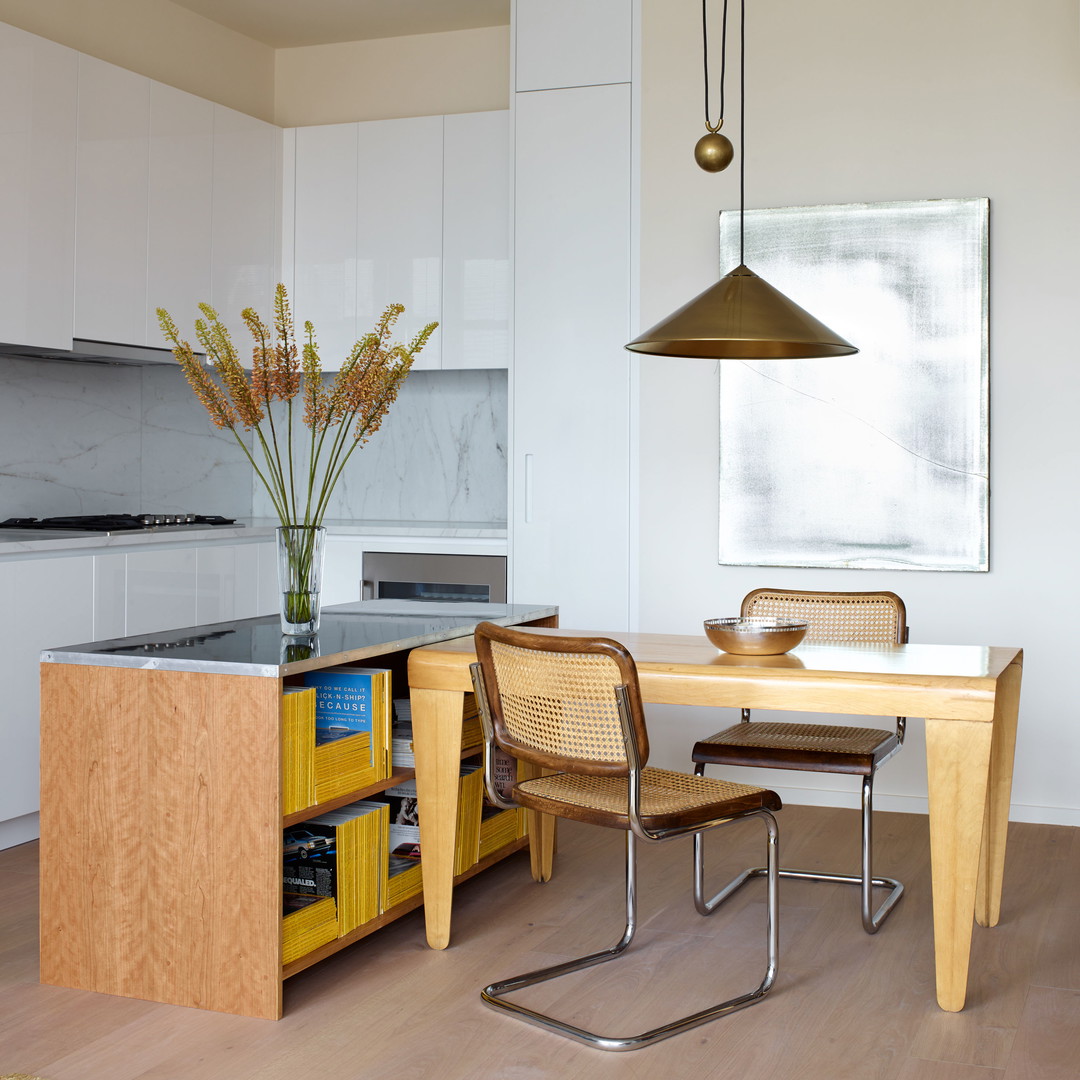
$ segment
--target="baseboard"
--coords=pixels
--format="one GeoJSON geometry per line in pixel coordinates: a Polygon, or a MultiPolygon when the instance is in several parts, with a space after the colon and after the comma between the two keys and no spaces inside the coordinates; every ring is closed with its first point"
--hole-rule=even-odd
{"type": "Polygon", "coordinates": [[[38,839],[40,835],[39,814],[37,812],[0,822],[0,850],[12,847],[38,839]]]}
{"type": "MultiPolygon", "coordinates": [[[[770,785],[786,804],[859,808],[860,803],[858,791],[836,789],[810,788],[770,785]]],[[[1013,802],[1010,807],[1010,821],[1019,822],[1080,827],[1080,808],[1040,806],[1013,802]]],[[[925,796],[907,795],[892,795],[875,790],[874,797],[874,812],[895,812],[928,815],[928,801],[925,796]]]]}

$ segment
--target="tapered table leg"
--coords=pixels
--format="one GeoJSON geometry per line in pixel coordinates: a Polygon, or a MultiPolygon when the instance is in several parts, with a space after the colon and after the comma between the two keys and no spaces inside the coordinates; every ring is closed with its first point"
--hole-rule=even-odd
{"type": "Polygon", "coordinates": [[[1022,666],[1019,657],[999,677],[995,701],[994,728],[991,747],[987,801],[976,900],[975,919],[981,926],[994,927],[999,922],[1017,726],[1022,666]]]}
{"type": "Polygon", "coordinates": [[[462,733],[463,691],[431,690],[413,688],[411,692],[415,766],[418,802],[422,808],[420,823],[425,921],[428,945],[435,949],[444,949],[449,945],[462,733]]]}
{"type": "Polygon", "coordinates": [[[961,1011],[965,1002],[973,920],[986,808],[993,724],[982,721],[926,719],[926,752],[928,779],[937,999],[943,1011],[961,1011]]]}
{"type": "MultiPolygon", "coordinates": [[[[552,878],[556,831],[556,818],[528,809],[527,815],[530,844],[530,867],[533,879],[538,882],[546,882],[552,878]]],[[[544,770],[526,763],[521,764],[526,779],[531,779],[542,775],[544,770]]]]}

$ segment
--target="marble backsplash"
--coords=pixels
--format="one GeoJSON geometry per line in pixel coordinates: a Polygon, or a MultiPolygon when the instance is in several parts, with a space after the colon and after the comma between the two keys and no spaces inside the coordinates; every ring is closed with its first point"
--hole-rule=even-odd
{"type": "MultiPolygon", "coordinates": [[[[119,512],[193,512],[234,517],[273,516],[270,505],[231,433],[216,431],[176,367],[136,367],[0,358],[0,518],[119,512]]],[[[506,371],[417,371],[409,377],[381,429],[352,457],[326,517],[347,520],[506,522],[506,451],[507,407],[506,371]]]]}

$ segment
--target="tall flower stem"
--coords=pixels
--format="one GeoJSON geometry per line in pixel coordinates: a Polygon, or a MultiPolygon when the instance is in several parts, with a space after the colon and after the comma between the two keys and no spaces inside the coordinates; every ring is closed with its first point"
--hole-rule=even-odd
{"type": "MultiPolygon", "coordinates": [[[[250,307],[241,313],[255,343],[250,374],[244,370],[228,330],[210,305],[199,304],[203,317],[195,321],[196,337],[206,354],[205,367],[164,309],[158,309],[159,322],[192,389],[217,427],[231,431],[267,492],[282,527],[320,528],[333,491],[353,453],[377,431],[415,360],[438,324],[430,323],[407,344],[392,343],[389,336],[404,307],[389,305],[372,331],[357,341],[332,381],[326,384],[312,323],[304,323],[305,344],[298,350],[286,290],[281,284],[275,291],[272,329],[250,307]],[[295,437],[299,415],[293,404],[300,393],[304,404],[302,422],[310,434],[305,440],[295,437]],[[241,431],[255,433],[250,448],[241,431]]],[[[315,541],[295,539],[283,547],[291,580],[310,583],[317,556],[315,541]]],[[[295,594],[291,614],[302,615],[310,590],[299,587],[283,592],[295,594]]]]}

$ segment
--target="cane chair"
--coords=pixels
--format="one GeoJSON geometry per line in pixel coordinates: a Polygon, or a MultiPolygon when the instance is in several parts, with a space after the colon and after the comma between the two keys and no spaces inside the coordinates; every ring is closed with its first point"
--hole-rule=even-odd
{"type": "MultiPolygon", "coordinates": [[[[766,789],[648,767],[649,746],[636,668],[628,650],[614,640],[519,631],[482,622],[475,630],[477,661],[471,668],[485,736],[485,784],[489,800],[501,807],[522,806],[541,813],[626,831],[626,919],[621,938],[610,948],[488,985],[481,993],[484,1003],[523,1020],[598,1049],[618,1051],[641,1048],[762,1000],[775,982],[778,950],[778,836],[773,812],[781,807],[779,796],[766,789]],[[697,855],[703,831],[756,815],[767,829],[767,881],[766,972],[756,989],[637,1035],[621,1037],[602,1036],[505,998],[514,991],[617,958],[630,946],[637,925],[636,844],[692,834],[697,855]],[[493,762],[496,746],[533,766],[533,778],[515,782],[509,799],[501,796],[495,782],[493,762]]],[[[703,884],[695,874],[694,893],[697,908],[704,913],[703,884]]]]}
{"type": "MultiPolygon", "coordinates": [[[[898,751],[904,739],[906,718],[897,717],[894,730],[809,723],[751,722],[749,709],[743,709],[741,722],[696,743],[692,755],[696,775],[703,775],[705,765],[733,765],[858,775],[862,777],[861,874],[852,875],[780,869],[780,877],[861,885],[861,922],[866,933],[875,934],[903,894],[903,885],[894,878],[872,876],[872,800],[875,771],[898,751]],[[890,889],[877,910],[873,911],[873,887],[890,889]]],[[[809,627],[803,642],[817,644],[841,643],[898,644],[908,640],[904,602],[892,592],[805,592],[759,588],[746,596],[740,609],[743,616],[769,616],[807,620],[809,627]]],[[[742,873],[718,899],[723,899],[749,878],[763,875],[766,869],[758,866],[742,873]]]]}

